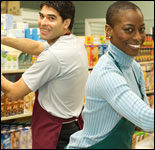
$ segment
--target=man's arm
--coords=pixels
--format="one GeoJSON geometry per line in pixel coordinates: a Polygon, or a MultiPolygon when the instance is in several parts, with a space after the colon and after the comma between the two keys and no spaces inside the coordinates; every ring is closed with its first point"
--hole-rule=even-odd
{"type": "Polygon", "coordinates": [[[19,39],[6,37],[1,37],[1,44],[14,48],[25,53],[35,55],[39,55],[44,49],[44,44],[43,42],[39,42],[29,39],[23,38],[19,39]]]}
{"type": "Polygon", "coordinates": [[[30,93],[31,92],[32,92],[25,83],[23,79],[21,78],[16,82],[15,83],[11,82],[8,80],[2,75],[1,76],[1,89],[6,95],[9,99],[13,100],[17,100],[30,93]]]}

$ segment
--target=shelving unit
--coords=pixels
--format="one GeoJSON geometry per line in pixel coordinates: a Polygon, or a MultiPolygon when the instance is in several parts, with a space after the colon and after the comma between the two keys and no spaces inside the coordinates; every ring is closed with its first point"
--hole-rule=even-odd
{"type": "Polygon", "coordinates": [[[31,117],[32,115],[32,113],[27,113],[29,114],[20,114],[6,117],[1,117],[1,121],[6,121],[16,119],[28,117],[31,117]]]}
{"type": "MultiPolygon", "coordinates": [[[[28,117],[32,117],[32,113],[27,113],[29,114],[21,114],[5,117],[1,117],[1,120],[2,122],[16,119],[24,118],[28,117]]],[[[2,73],[5,74],[14,74],[23,73],[28,69],[19,69],[17,70],[2,70],[2,73]]],[[[155,62],[153,61],[147,61],[145,62],[139,62],[140,65],[147,64],[151,64],[155,62]]],[[[152,91],[146,91],[146,94],[149,95],[154,94],[154,90],[150,90],[152,91]]],[[[91,71],[89,70],[93,70],[93,66],[90,66],[88,70],[91,71]]]]}
{"type": "Polygon", "coordinates": [[[146,91],[146,93],[147,95],[154,94],[154,90],[150,90],[152,91],[146,91]]]}
{"type": "Polygon", "coordinates": [[[2,70],[2,74],[14,74],[19,73],[23,73],[28,69],[19,69],[17,70],[2,70]]]}
{"type": "Polygon", "coordinates": [[[151,64],[155,62],[153,61],[146,61],[144,62],[137,62],[141,65],[146,64],[151,64]]]}

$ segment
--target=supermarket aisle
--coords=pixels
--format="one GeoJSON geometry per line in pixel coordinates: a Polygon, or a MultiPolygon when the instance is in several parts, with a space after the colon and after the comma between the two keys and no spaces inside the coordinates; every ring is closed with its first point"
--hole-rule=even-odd
{"type": "MultiPolygon", "coordinates": [[[[31,124],[33,108],[35,97],[34,91],[21,99],[13,101],[1,93],[1,123],[2,121],[1,130],[1,149],[32,149],[32,141],[31,124]]],[[[15,1],[15,3],[10,1],[8,7],[4,0],[1,4],[1,17],[1,34],[4,36],[11,36],[17,38],[29,38],[35,40],[44,42],[41,38],[38,28],[34,22],[36,22],[36,15],[38,11],[34,10],[29,10],[26,13],[26,9],[21,9],[20,7],[20,1],[15,1]],[[15,8],[13,12],[6,12],[10,8],[15,8]],[[20,16],[19,9],[21,10],[24,16],[20,16]],[[25,19],[29,20],[29,23],[23,23],[25,19]]],[[[4,76],[11,81],[17,81],[28,68],[36,61],[37,57],[36,55],[31,55],[23,53],[17,50],[7,46],[1,45],[1,70],[4,76]]],[[[142,69],[144,77],[145,83],[145,90],[150,107],[154,109],[154,42],[153,37],[154,32],[150,33],[148,31],[145,41],[141,47],[139,55],[134,57],[134,58],[140,65],[142,69]]],[[[84,43],[88,57],[89,67],[88,72],[90,75],[94,67],[100,58],[107,52],[107,48],[109,43],[109,39],[105,35],[93,35],[87,36],[82,34],[79,37],[84,43]]],[[[150,146],[150,148],[154,148],[154,141],[151,140],[155,138],[151,133],[145,132],[140,129],[137,129],[134,134],[132,140],[132,148],[140,148],[144,149],[150,146]]],[[[79,34],[77,29],[75,27],[75,31],[79,34]]],[[[84,105],[86,100],[83,100],[84,105]]],[[[82,14],[86,13],[81,11],[82,14]]],[[[146,29],[149,31],[152,29],[146,29]]]]}

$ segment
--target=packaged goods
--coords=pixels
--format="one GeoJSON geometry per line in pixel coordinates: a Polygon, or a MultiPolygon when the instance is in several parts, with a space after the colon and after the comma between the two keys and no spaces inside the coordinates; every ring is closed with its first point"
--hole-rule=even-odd
{"type": "Polygon", "coordinates": [[[20,138],[19,143],[19,149],[27,149],[27,144],[28,130],[25,128],[23,128],[19,130],[19,138],[20,136],[19,140],[20,138]]]}
{"type": "Polygon", "coordinates": [[[1,30],[4,30],[13,29],[13,15],[9,14],[1,14],[1,30]]]}
{"type": "Polygon", "coordinates": [[[24,112],[24,99],[19,99],[18,102],[18,107],[19,105],[18,110],[18,114],[23,114],[24,112]]]}
{"type": "Polygon", "coordinates": [[[31,113],[33,111],[33,107],[35,98],[35,94],[36,93],[32,92],[30,93],[24,97],[24,113],[31,113]]]}
{"type": "Polygon", "coordinates": [[[1,117],[5,117],[6,115],[6,109],[5,104],[6,98],[7,98],[5,94],[4,93],[1,97],[1,117]]]}
{"type": "Polygon", "coordinates": [[[108,45],[106,44],[102,44],[98,45],[98,56],[99,58],[106,53],[106,52],[108,45]]]}
{"type": "Polygon", "coordinates": [[[30,126],[28,129],[28,134],[27,145],[27,149],[32,149],[32,128],[30,126]]]}
{"type": "Polygon", "coordinates": [[[7,37],[18,38],[25,38],[25,29],[11,29],[7,30],[7,37]]]}
{"type": "Polygon", "coordinates": [[[92,39],[93,37],[93,43],[94,45],[98,45],[101,44],[100,38],[101,37],[97,35],[93,35],[92,39]]]}
{"type": "Polygon", "coordinates": [[[11,137],[10,132],[6,131],[1,131],[1,149],[11,149],[11,137]]]}
{"type": "Polygon", "coordinates": [[[24,30],[24,34],[25,33],[25,29],[28,29],[29,25],[28,23],[17,22],[13,24],[13,28],[16,29],[20,29],[24,30]]]}
{"type": "Polygon", "coordinates": [[[149,136],[145,137],[146,138],[136,143],[135,148],[136,149],[154,149],[154,133],[150,134],[149,136]]]}
{"type": "Polygon", "coordinates": [[[93,44],[93,37],[91,36],[85,36],[85,45],[89,45],[93,44]]]}
{"type": "Polygon", "coordinates": [[[19,149],[19,131],[17,130],[13,130],[13,129],[10,131],[11,135],[11,149],[19,149]]]}
{"type": "Polygon", "coordinates": [[[7,1],[7,13],[10,14],[16,15],[20,15],[20,1],[7,1]]]}
{"type": "Polygon", "coordinates": [[[18,59],[18,63],[19,69],[24,69],[29,68],[32,64],[32,55],[21,53],[20,52],[18,59]]]}
{"type": "Polygon", "coordinates": [[[32,39],[38,41],[45,41],[41,39],[40,34],[40,30],[37,28],[26,28],[25,31],[25,38],[32,39]]]}
{"type": "Polygon", "coordinates": [[[18,114],[18,109],[19,105],[18,107],[18,101],[12,101],[12,114],[10,115],[14,115],[18,114]]]}
{"type": "Polygon", "coordinates": [[[1,14],[6,14],[7,10],[7,2],[5,1],[1,1],[1,14]]]}
{"type": "Polygon", "coordinates": [[[86,45],[86,49],[88,57],[88,64],[90,67],[90,46],[86,45]]]}
{"type": "Polygon", "coordinates": [[[96,65],[96,64],[98,60],[98,46],[96,45],[92,47],[92,64],[93,66],[96,65]]]}
{"type": "Polygon", "coordinates": [[[149,102],[151,108],[154,108],[154,95],[150,95],[148,96],[147,97],[147,98],[149,102]]]}
{"type": "Polygon", "coordinates": [[[12,101],[10,99],[6,98],[5,107],[6,113],[6,117],[9,116],[13,115],[12,114],[12,101]]]}
{"type": "Polygon", "coordinates": [[[32,55],[32,64],[37,60],[38,56],[36,55],[32,55]]]}
{"type": "Polygon", "coordinates": [[[8,124],[2,124],[1,127],[1,149],[32,149],[32,128],[30,127],[30,123],[26,124],[10,123],[8,124]]]}
{"type": "Polygon", "coordinates": [[[8,56],[8,51],[2,50],[1,51],[1,69],[6,69],[7,58],[8,56]]]}

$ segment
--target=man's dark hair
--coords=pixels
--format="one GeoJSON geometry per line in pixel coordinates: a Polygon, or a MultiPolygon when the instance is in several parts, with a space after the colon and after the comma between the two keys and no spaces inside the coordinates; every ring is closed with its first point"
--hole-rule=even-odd
{"type": "Polygon", "coordinates": [[[43,1],[40,6],[41,10],[42,8],[42,7],[46,5],[46,6],[54,8],[59,14],[62,18],[63,22],[65,19],[69,19],[67,18],[71,19],[71,24],[70,22],[69,30],[72,30],[74,22],[75,12],[75,7],[72,1],[43,1]]]}
{"type": "Polygon", "coordinates": [[[114,26],[114,24],[115,16],[116,18],[120,10],[129,10],[127,9],[136,10],[134,11],[138,10],[140,11],[142,15],[143,15],[139,7],[136,5],[130,2],[126,1],[120,1],[116,2],[109,6],[109,7],[106,14],[106,23],[112,27],[114,26]]]}

